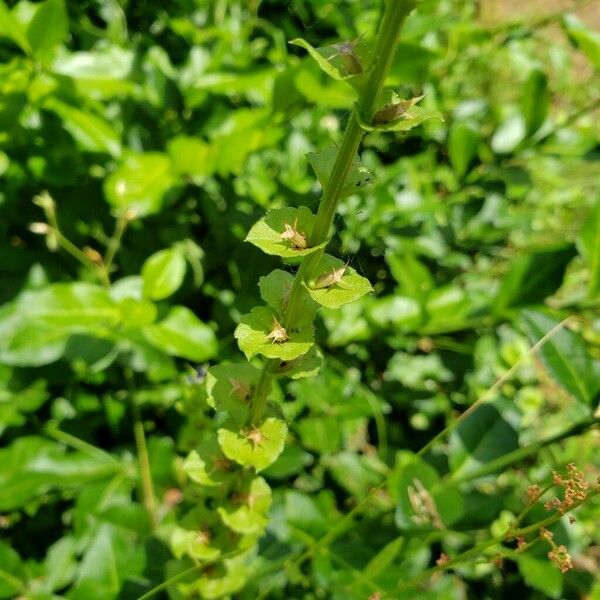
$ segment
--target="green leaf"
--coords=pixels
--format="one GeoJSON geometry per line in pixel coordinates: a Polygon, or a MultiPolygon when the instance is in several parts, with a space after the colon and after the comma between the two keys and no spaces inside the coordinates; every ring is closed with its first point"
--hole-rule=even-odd
{"type": "Polygon", "coordinates": [[[104,191],[109,204],[120,213],[128,211],[134,211],[135,215],[141,217],[157,213],[162,209],[165,194],[175,182],[171,168],[171,162],[167,155],[156,152],[150,152],[141,154],[128,154],[118,168],[105,180],[104,191]]]}
{"type": "Polygon", "coordinates": [[[259,277],[259,287],[261,298],[270,306],[278,312],[282,310],[292,288],[294,280],[294,276],[290,273],[279,269],[275,269],[266,276],[259,277]]]}
{"type": "Polygon", "coordinates": [[[275,462],[283,449],[287,432],[287,425],[279,419],[269,417],[257,428],[253,427],[247,430],[237,431],[222,428],[218,430],[218,439],[222,450],[226,457],[243,466],[252,467],[258,472],[262,471],[275,462]]]}
{"type": "Polygon", "coordinates": [[[235,424],[241,427],[247,421],[249,414],[249,403],[257,384],[261,371],[247,362],[229,364],[222,364],[210,368],[207,374],[206,387],[208,396],[207,403],[218,411],[221,419],[231,418],[235,424]]]}
{"type": "Polygon", "coordinates": [[[241,490],[237,497],[241,498],[236,502],[231,502],[224,506],[218,506],[217,511],[224,524],[234,532],[245,535],[262,534],[268,522],[268,512],[271,505],[271,488],[261,476],[253,479],[248,490],[241,490]]]}
{"type": "Polygon", "coordinates": [[[539,129],[546,119],[548,112],[550,101],[550,92],[548,88],[548,80],[546,74],[539,68],[534,68],[531,72],[521,91],[521,109],[526,122],[528,136],[535,132],[539,129]]]}
{"type": "Polygon", "coordinates": [[[36,7],[36,11],[27,29],[26,36],[31,48],[36,55],[41,56],[53,49],[56,45],[65,40],[69,32],[69,22],[64,0],[45,0],[36,7]]]}
{"type": "Polygon", "coordinates": [[[197,138],[180,135],[170,140],[167,145],[167,150],[172,162],[174,172],[178,174],[194,177],[205,177],[211,175],[214,171],[216,167],[216,162],[214,157],[211,153],[211,146],[201,139],[197,138]]]}
{"type": "Polygon", "coordinates": [[[183,469],[189,478],[196,483],[206,486],[216,486],[220,485],[220,482],[214,481],[207,472],[207,466],[204,460],[199,456],[198,452],[194,450],[195,451],[190,452],[183,463],[183,469]]]}
{"type": "Polygon", "coordinates": [[[316,374],[320,369],[323,362],[323,355],[316,345],[313,345],[307,353],[291,361],[280,361],[278,365],[273,369],[272,374],[275,377],[281,377],[295,379],[310,377],[316,374]]]}
{"type": "Polygon", "coordinates": [[[70,133],[82,150],[89,152],[107,153],[114,157],[119,157],[121,153],[121,144],[120,137],[114,126],[110,124],[105,120],[94,114],[90,110],[84,111],[69,105],[59,100],[55,97],[48,97],[43,104],[44,108],[53,112],[61,119],[63,127],[70,133]]]}
{"type": "Polygon", "coordinates": [[[323,247],[324,243],[317,246],[309,247],[308,245],[316,217],[304,205],[297,208],[289,207],[271,210],[251,228],[245,240],[260,248],[265,253],[286,258],[300,257],[310,254],[323,247]],[[300,235],[299,244],[294,245],[293,240],[282,238],[282,234],[289,230],[286,225],[296,231],[300,235]],[[302,244],[307,244],[303,249],[302,244]]]}
{"type": "Polygon", "coordinates": [[[18,553],[5,542],[0,539],[0,600],[16,598],[19,592],[24,592],[27,586],[25,579],[26,575],[24,566],[18,553]]]}
{"type": "Polygon", "coordinates": [[[303,447],[311,451],[323,454],[332,454],[340,450],[341,442],[341,423],[338,416],[321,416],[303,418],[296,423],[296,429],[301,440],[303,447]]]}
{"type": "Polygon", "coordinates": [[[132,544],[131,538],[122,531],[110,525],[102,524],[94,533],[91,543],[85,552],[79,569],[76,584],[68,595],[75,600],[102,600],[117,597],[124,581],[130,577],[140,576],[145,566],[144,557],[138,545],[132,544]]]}
{"type": "Polygon", "coordinates": [[[363,68],[362,64],[365,60],[365,55],[360,56],[361,45],[350,42],[343,42],[339,44],[316,48],[302,38],[296,38],[288,43],[304,48],[315,61],[322,71],[334,79],[342,81],[363,73],[363,68]]]}
{"type": "Polygon", "coordinates": [[[122,315],[117,305],[109,296],[107,290],[96,285],[82,282],[72,283],[54,284],[41,289],[28,291],[21,294],[15,302],[0,309],[0,362],[21,366],[36,366],[53,362],[63,355],[70,336],[77,333],[91,334],[100,337],[108,337],[122,320],[122,315]]]}
{"type": "MultiPolygon", "coordinates": [[[[400,114],[396,118],[392,118],[389,122],[373,123],[369,123],[359,116],[359,121],[362,128],[367,131],[398,132],[405,132],[415,128],[430,120],[435,120],[444,121],[443,116],[441,112],[414,105],[404,111],[404,104],[400,103],[395,103],[381,110],[388,108],[391,111],[395,110],[400,114]]],[[[373,116],[376,117],[378,113],[373,116]]]]}
{"type": "Polygon", "coordinates": [[[52,545],[48,551],[44,564],[45,570],[47,575],[46,580],[46,584],[51,591],[59,590],[65,587],[73,581],[77,572],[77,545],[73,537],[67,536],[60,539],[52,545]]]}
{"type": "Polygon", "coordinates": [[[503,278],[493,308],[498,315],[508,308],[531,305],[541,303],[561,286],[566,268],[575,253],[571,246],[518,254],[509,265],[508,271],[503,278]]]}
{"type": "Polygon", "coordinates": [[[491,146],[493,151],[498,154],[507,154],[513,152],[521,143],[525,139],[527,131],[525,120],[522,114],[516,113],[504,120],[498,127],[494,133],[491,140],[491,146]]]}
{"type": "Polygon", "coordinates": [[[517,556],[517,562],[519,570],[525,581],[530,587],[543,593],[546,597],[553,598],[560,598],[562,594],[563,582],[563,577],[559,570],[546,556],[540,557],[530,555],[528,553],[517,556]]]}
{"type": "MultiPolygon", "coordinates": [[[[553,379],[579,402],[586,404],[590,404],[600,384],[600,375],[580,336],[563,325],[537,350],[544,365],[553,379]]],[[[539,311],[525,310],[522,314],[525,327],[532,344],[537,342],[559,324],[559,321],[539,311]]]]}
{"type": "MultiPolygon", "coordinates": [[[[294,280],[294,276],[290,273],[279,269],[276,269],[266,276],[260,277],[259,282],[260,293],[263,300],[277,312],[282,313],[292,288],[294,280]]],[[[315,313],[318,306],[307,293],[302,296],[300,307],[296,315],[296,323],[298,327],[302,327],[313,322],[315,313]]]]}
{"type": "Polygon", "coordinates": [[[466,121],[456,121],[450,128],[448,140],[448,152],[451,164],[458,177],[461,178],[466,174],[476,155],[478,147],[481,137],[479,129],[474,123],[466,121]]]}
{"type": "Polygon", "coordinates": [[[422,304],[426,301],[430,293],[435,287],[435,281],[429,269],[414,255],[408,252],[400,253],[387,252],[385,257],[390,269],[392,275],[399,284],[404,295],[419,301],[422,304]]]}
{"type": "Polygon", "coordinates": [[[200,362],[216,356],[218,346],[214,332],[209,326],[201,321],[187,307],[177,306],[171,309],[166,318],[156,324],[151,325],[141,330],[145,338],[164,353],[200,362]]]}
{"type": "Polygon", "coordinates": [[[459,478],[477,470],[482,466],[518,448],[519,444],[517,432],[511,423],[514,419],[510,406],[503,402],[495,402],[481,405],[464,419],[450,435],[449,446],[449,459],[453,477],[459,478]]]}
{"type": "Polygon", "coordinates": [[[221,549],[211,546],[208,540],[201,532],[184,529],[180,527],[175,527],[170,534],[169,542],[171,550],[176,558],[180,558],[186,554],[194,558],[199,561],[213,560],[221,554],[221,549]]]}
{"type": "Polygon", "coordinates": [[[577,241],[577,246],[580,253],[586,261],[589,269],[588,292],[588,297],[593,298],[600,295],[600,201],[597,201],[589,217],[585,222],[577,241]]]}
{"type": "Polygon", "coordinates": [[[573,44],[584,53],[596,68],[600,70],[600,33],[591,30],[586,27],[583,22],[573,15],[570,14],[563,17],[562,22],[563,27],[573,44]]]}
{"type": "Polygon", "coordinates": [[[366,578],[373,579],[383,573],[399,554],[404,544],[404,537],[398,537],[387,544],[372,558],[363,570],[363,576],[366,578]]]}
{"type": "MultiPolygon", "coordinates": [[[[323,189],[327,189],[338,152],[337,148],[333,147],[329,147],[325,149],[317,152],[311,152],[306,155],[308,161],[315,173],[323,189]]],[[[373,182],[373,177],[366,167],[363,165],[358,156],[355,156],[341,191],[340,198],[346,197],[356,193],[361,189],[369,185],[373,182]]]]}
{"type": "Polygon", "coordinates": [[[328,308],[336,308],[354,301],[374,290],[367,279],[361,276],[352,268],[339,259],[325,253],[320,260],[316,270],[319,274],[315,279],[309,282],[305,286],[313,300],[319,304],[328,308]]]}
{"type": "Polygon", "coordinates": [[[288,338],[284,341],[274,341],[269,336],[277,326],[276,315],[272,309],[265,307],[254,307],[251,312],[243,316],[235,331],[235,337],[238,341],[239,347],[249,360],[253,355],[260,354],[269,358],[277,358],[288,361],[295,359],[307,352],[314,343],[312,327],[307,327],[298,331],[284,331],[288,338]]]}
{"type": "Polygon", "coordinates": [[[184,279],[186,270],[186,260],[181,248],[178,246],[156,252],[145,261],[141,271],[143,279],[143,295],[153,300],[161,300],[173,294],[181,285],[184,279]]]}
{"type": "Polygon", "coordinates": [[[26,32],[21,23],[13,16],[3,0],[0,0],[0,36],[9,38],[21,48],[25,53],[31,53],[32,51],[31,47],[27,38],[26,32]]]}

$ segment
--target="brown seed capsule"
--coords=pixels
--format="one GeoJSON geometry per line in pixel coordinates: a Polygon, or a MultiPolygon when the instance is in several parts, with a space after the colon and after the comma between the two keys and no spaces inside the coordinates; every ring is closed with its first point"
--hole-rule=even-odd
{"type": "Polygon", "coordinates": [[[312,287],[315,289],[319,289],[328,288],[332,286],[340,283],[348,268],[348,264],[346,264],[336,269],[332,268],[331,272],[325,274],[320,276],[314,283],[312,287]]]}
{"type": "Polygon", "coordinates": [[[244,401],[249,399],[252,395],[252,386],[247,381],[240,380],[233,378],[229,378],[229,382],[231,387],[230,395],[234,395],[239,399],[244,401]]]}
{"type": "Polygon", "coordinates": [[[303,250],[308,247],[307,242],[306,235],[297,229],[297,218],[292,226],[285,222],[285,231],[280,234],[280,238],[284,240],[289,240],[295,250],[303,250]]]}
{"type": "Polygon", "coordinates": [[[390,123],[405,116],[408,110],[422,99],[425,96],[419,96],[414,98],[400,100],[387,105],[375,112],[372,119],[372,123],[375,125],[381,125],[390,123]]]}
{"type": "Polygon", "coordinates": [[[246,435],[246,439],[247,439],[252,443],[254,448],[260,445],[262,441],[267,438],[263,434],[259,428],[253,426],[250,430],[246,435]]]}
{"type": "Polygon", "coordinates": [[[281,343],[286,341],[290,339],[285,328],[281,325],[275,317],[273,317],[272,329],[270,333],[267,335],[267,339],[271,339],[273,343],[281,343]]]}

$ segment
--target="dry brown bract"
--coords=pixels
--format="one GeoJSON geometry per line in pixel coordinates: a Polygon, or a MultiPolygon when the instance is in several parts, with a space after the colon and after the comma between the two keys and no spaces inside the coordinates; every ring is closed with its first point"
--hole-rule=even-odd
{"type": "Polygon", "coordinates": [[[292,226],[287,223],[284,223],[285,231],[280,234],[280,238],[284,240],[289,240],[295,250],[303,250],[307,248],[307,242],[306,235],[297,229],[297,218],[292,226]]]}
{"type": "Polygon", "coordinates": [[[281,325],[275,317],[273,317],[272,329],[270,333],[267,335],[267,339],[272,340],[272,343],[281,343],[286,341],[290,339],[285,328],[281,325]]]}

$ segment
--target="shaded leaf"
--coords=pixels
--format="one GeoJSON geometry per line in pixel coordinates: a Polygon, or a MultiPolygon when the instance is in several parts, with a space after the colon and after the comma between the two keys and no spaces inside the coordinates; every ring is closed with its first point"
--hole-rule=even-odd
{"type": "Polygon", "coordinates": [[[584,257],[588,265],[589,270],[588,293],[589,297],[595,297],[600,294],[600,201],[597,201],[589,217],[585,222],[577,241],[577,246],[581,255],[584,257]]]}
{"type": "MultiPolygon", "coordinates": [[[[328,186],[338,152],[337,148],[333,147],[329,147],[325,149],[317,152],[311,152],[306,155],[307,159],[319,181],[323,189],[326,190],[328,186]]],[[[373,177],[366,167],[356,155],[351,165],[345,181],[340,191],[340,198],[352,195],[373,182],[373,177]]]]}
{"type": "MultiPolygon", "coordinates": [[[[544,365],[554,380],[577,400],[585,404],[590,404],[600,385],[600,374],[597,364],[594,364],[580,336],[563,325],[544,343],[538,351],[544,365]]],[[[539,311],[527,310],[522,313],[523,321],[531,342],[535,343],[557,326],[559,321],[539,311]]]]}
{"type": "Polygon", "coordinates": [[[143,295],[153,300],[161,300],[173,294],[181,285],[185,277],[186,265],[185,257],[179,245],[174,247],[157,252],[151,256],[144,262],[141,272],[143,280],[143,295]]]}
{"type": "Polygon", "coordinates": [[[175,183],[172,172],[170,159],[164,154],[155,152],[140,154],[128,154],[116,170],[105,180],[104,191],[108,202],[118,212],[133,211],[135,215],[142,217],[159,212],[162,208],[164,195],[171,187],[175,183]]]}
{"type": "Polygon", "coordinates": [[[212,357],[217,353],[217,342],[213,330],[206,324],[201,321],[188,308],[177,306],[171,309],[166,318],[155,324],[146,327],[141,330],[145,338],[164,353],[200,362],[212,357]]]}

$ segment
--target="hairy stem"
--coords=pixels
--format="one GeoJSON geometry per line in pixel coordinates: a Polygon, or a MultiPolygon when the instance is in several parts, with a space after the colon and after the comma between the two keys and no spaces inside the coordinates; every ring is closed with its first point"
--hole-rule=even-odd
{"type": "MultiPolygon", "coordinates": [[[[393,58],[401,27],[406,17],[416,5],[416,0],[399,0],[388,2],[379,27],[373,51],[368,80],[362,90],[357,104],[352,112],[346,129],[329,179],[320,202],[314,227],[310,236],[311,247],[327,241],[332,225],[334,216],[341,198],[344,185],[364,134],[359,122],[359,115],[364,120],[369,121],[381,92],[393,58]]],[[[324,251],[320,250],[305,257],[298,270],[288,299],[282,323],[286,329],[294,330],[303,297],[306,292],[303,287],[304,282],[318,275],[316,269],[324,251]]],[[[277,360],[267,360],[264,364],[260,379],[252,399],[251,418],[254,423],[260,421],[266,405],[266,397],[270,387],[272,370],[277,360]]]]}

